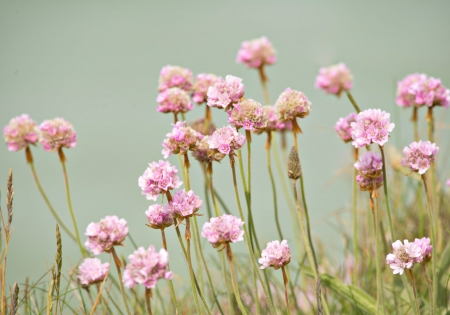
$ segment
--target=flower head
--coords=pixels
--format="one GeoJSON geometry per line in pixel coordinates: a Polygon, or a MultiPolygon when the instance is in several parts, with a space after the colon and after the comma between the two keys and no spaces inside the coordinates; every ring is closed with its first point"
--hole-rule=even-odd
{"type": "Polygon", "coordinates": [[[159,204],[156,204],[149,206],[148,210],[144,212],[149,222],[150,227],[156,229],[162,229],[166,228],[170,226],[174,223],[174,214],[171,208],[167,206],[163,206],[159,204]]]}
{"type": "Polygon", "coordinates": [[[86,248],[91,251],[94,255],[98,255],[103,252],[110,252],[113,247],[117,245],[121,245],[128,233],[127,223],[125,219],[120,219],[116,216],[106,216],[105,218],[100,220],[100,222],[96,223],[93,222],[88,225],[85,235],[89,237],[85,244],[86,248]]]}
{"type": "Polygon", "coordinates": [[[416,263],[418,258],[420,258],[422,254],[421,249],[415,242],[409,242],[408,240],[404,240],[404,244],[398,240],[392,244],[394,251],[392,254],[388,254],[386,258],[386,263],[389,264],[391,269],[393,269],[393,274],[398,274],[402,275],[405,269],[410,269],[416,263]]]}
{"type": "Polygon", "coordinates": [[[440,79],[430,77],[425,80],[419,80],[410,85],[408,92],[414,97],[414,103],[419,106],[421,105],[425,105],[429,107],[434,106],[442,106],[448,108],[450,104],[450,90],[443,86],[440,79]]]}
{"type": "Polygon", "coordinates": [[[185,90],[175,87],[164,90],[158,94],[157,99],[158,104],[157,110],[158,112],[167,113],[171,112],[176,113],[182,112],[183,113],[193,109],[193,105],[189,98],[189,96],[185,90]]]}
{"type": "Polygon", "coordinates": [[[276,60],[275,51],[270,41],[265,37],[260,38],[242,42],[241,47],[236,58],[236,62],[244,64],[250,68],[258,68],[266,64],[270,65],[271,64],[275,63],[276,60]]]}
{"type": "Polygon", "coordinates": [[[339,64],[328,67],[321,68],[315,82],[317,88],[321,89],[325,92],[329,94],[334,94],[338,96],[343,92],[341,91],[347,91],[351,89],[353,85],[353,77],[347,67],[344,63],[339,63],[339,64]]]}
{"type": "Polygon", "coordinates": [[[389,134],[395,126],[395,124],[390,122],[390,114],[380,110],[381,109],[368,109],[359,113],[356,118],[356,121],[351,123],[351,135],[353,140],[352,144],[357,148],[363,147],[372,143],[376,143],[382,146],[388,141],[389,134]]]}
{"type": "Polygon", "coordinates": [[[356,180],[360,186],[361,191],[373,191],[377,189],[382,186],[383,182],[382,165],[382,159],[381,154],[376,153],[369,151],[364,153],[354,165],[357,170],[359,171],[359,175],[356,176],[356,180]]]}
{"type": "Polygon", "coordinates": [[[310,113],[311,109],[311,104],[307,98],[302,92],[294,90],[287,88],[278,98],[275,104],[276,109],[278,117],[281,121],[293,120],[297,117],[304,118],[310,113]]]}
{"type": "Polygon", "coordinates": [[[126,267],[123,276],[123,282],[127,288],[131,288],[138,284],[143,284],[147,289],[155,288],[156,284],[159,279],[172,279],[172,273],[168,268],[168,254],[166,250],[162,249],[157,253],[155,249],[152,245],[147,250],[140,246],[134,253],[128,256],[130,262],[126,267]]]}
{"type": "Polygon", "coordinates": [[[209,87],[214,85],[217,82],[223,78],[221,78],[215,75],[211,74],[202,73],[197,75],[196,80],[193,86],[193,93],[192,97],[193,101],[199,104],[206,102],[207,98],[207,94],[209,87]]]}
{"type": "Polygon", "coordinates": [[[228,111],[228,123],[232,124],[238,129],[242,127],[246,130],[254,130],[266,127],[267,123],[267,117],[263,115],[263,109],[260,103],[251,99],[244,99],[238,103],[233,106],[233,108],[228,111]]]}
{"type": "Polygon", "coordinates": [[[195,214],[199,209],[202,205],[202,201],[199,197],[195,195],[193,191],[191,190],[187,192],[184,190],[178,190],[173,196],[170,205],[171,210],[176,216],[181,217],[189,217],[195,214]]]}
{"type": "Polygon", "coordinates": [[[138,184],[142,191],[142,194],[145,195],[147,200],[156,200],[159,194],[165,194],[169,190],[178,188],[183,184],[176,175],[178,172],[178,170],[168,162],[161,160],[157,162],[149,163],[149,167],[145,170],[143,175],[139,177],[138,184]]]}
{"type": "Polygon", "coordinates": [[[430,240],[430,238],[424,237],[420,239],[416,238],[414,242],[416,246],[418,246],[419,247],[421,251],[421,255],[416,261],[420,263],[421,262],[425,262],[425,263],[430,261],[432,256],[431,251],[432,253],[432,246],[430,240]]]}
{"type": "Polygon", "coordinates": [[[161,69],[160,73],[158,90],[161,92],[167,89],[175,87],[179,88],[186,91],[190,91],[193,83],[193,77],[192,72],[188,69],[177,66],[167,65],[161,69]]]}
{"type": "Polygon", "coordinates": [[[405,158],[402,159],[402,165],[410,167],[412,171],[417,172],[422,175],[430,168],[431,164],[435,161],[437,153],[439,152],[439,147],[437,147],[435,143],[431,143],[430,141],[420,141],[418,142],[412,142],[409,146],[404,147],[403,153],[405,154],[405,158]]]}
{"type": "Polygon", "coordinates": [[[9,151],[18,151],[22,149],[27,148],[29,144],[35,144],[38,140],[38,130],[35,122],[26,114],[21,115],[11,119],[8,125],[3,128],[3,135],[9,151]]]}
{"type": "Polygon", "coordinates": [[[222,160],[225,156],[226,155],[220,152],[215,149],[211,149],[208,142],[209,142],[210,138],[209,136],[204,136],[203,139],[198,142],[196,148],[192,153],[193,157],[199,161],[201,163],[209,163],[213,161],[217,161],[218,162],[222,160]]]}
{"type": "Polygon", "coordinates": [[[291,252],[286,240],[283,240],[280,244],[280,242],[276,240],[268,243],[266,248],[262,250],[261,254],[261,258],[257,261],[262,265],[259,269],[264,269],[267,267],[274,267],[275,270],[280,268],[286,265],[290,262],[291,258],[291,252]]]}
{"type": "Polygon", "coordinates": [[[208,141],[209,146],[211,149],[215,149],[221,153],[226,155],[233,154],[234,150],[238,150],[244,145],[245,141],[245,137],[237,132],[236,129],[231,126],[225,126],[227,127],[218,128],[210,137],[208,141]]]}
{"type": "Polygon", "coordinates": [[[450,187],[450,177],[446,182],[446,186],[449,187],[450,187]]]}
{"type": "Polygon", "coordinates": [[[356,121],[357,114],[353,112],[354,113],[351,113],[347,116],[343,118],[339,118],[335,126],[335,130],[340,138],[345,142],[349,142],[352,140],[351,133],[351,123],[356,121]]]}
{"type": "Polygon", "coordinates": [[[208,88],[207,95],[207,105],[213,107],[222,108],[226,108],[240,101],[244,94],[245,87],[242,83],[242,79],[231,75],[227,75],[225,79],[220,79],[213,85],[208,88]]]}
{"type": "Polygon", "coordinates": [[[186,154],[188,150],[192,150],[196,145],[199,140],[203,138],[203,135],[185,124],[185,122],[179,121],[171,125],[174,127],[171,133],[166,134],[167,139],[164,139],[162,146],[165,148],[161,151],[165,158],[167,158],[172,154],[186,154]]]}
{"type": "Polygon", "coordinates": [[[276,111],[275,106],[267,105],[262,107],[263,111],[264,120],[268,121],[267,122],[266,126],[263,128],[259,128],[253,131],[259,134],[263,132],[278,131],[282,131],[286,129],[288,124],[291,128],[291,123],[290,121],[282,122],[278,119],[276,111]]]}
{"type": "Polygon", "coordinates": [[[412,92],[411,87],[416,84],[421,85],[427,80],[427,76],[424,74],[414,73],[416,74],[411,74],[407,76],[402,80],[397,83],[397,94],[396,101],[399,106],[405,107],[416,106],[415,99],[415,95],[410,92],[412,92]]]}
{"type": "Polygon", "coordinates": [[[205,119],[206,118],[201,118],[189,123],[189,125],[190,127],[203,135],[212,135],[216,128],[215,124],[211,121],[206,122],[205,119]]]}
{"type": "Polygon", "coordinates": [[[202,230],[202,237],[208,238],[208,240],[213,246],[215,248],[227,243],[232,242],[242,241],[243,239],[244,232],[241,227],[244,223],[242,220],[232,215],[225,214],[218,217],[214,217],[204,224],[202,230]]]}
{"type": "Polygon", "coordinates": [[[73,128],[71,123],[62,118],[55,118],[51,120],[46,120],[39,126],[40,134],[40,138],[39,140],[43,147],[47,151],[55,152],[62,148],[71,148],[75,147],[76,143],[76,132],[73,128]]]}
{"type": "Polygon", "coordinates": [[[83,262],[79,267],[79,272],[77,276],[82,286],[87,286],[91,284],[103,281],[109,269],[110,264],[107,262],[102,264],[100,259],[96,258],[86,258],[83,262]]]}

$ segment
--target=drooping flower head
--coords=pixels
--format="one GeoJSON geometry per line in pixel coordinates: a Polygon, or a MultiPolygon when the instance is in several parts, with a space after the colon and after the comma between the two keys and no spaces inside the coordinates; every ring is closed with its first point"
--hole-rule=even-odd
{"type": "Polygon", "coordinates": [[[186,126],[186,122],[178,121],[177,123],[171,125],[174,127],[171,133],[166,134],[166,138],[161,145],[165,148],[161,151],[165,158],[167,158],[172,154],[185,154],[196,146],[197,142],[203,138],[203,135],[190,127],[186,126]]]}
{"type": "Polygon", "coordinates": [[[116,215],[112,216],[107,216],[96,223],[93,222],[88,225],[85,235],[89,237],[85,244],[86,248],[91,251],[94,255],[98,255],[103,252],[110,252],[113,246],[120,246],[124,240],[128,233],[127,223],[125,219],[120,219],[116,215]]]}
{"type": "Polygon", "coordinates": [[[347,91],[351,89],[353,85],[353,77],[347,67],[344,63],[339,63],[339,64],[321,68],[315,82],[316,87],[321,89],[325,92],[329,94],[334,94],[339,97],[342,91],[347,91]]]}
{"type": "Polygon", "coordinates": [[[416,74],[411,74],[407,76],[402,80],[397,83],[397,92],[396,101],[397,105],[403,107],[407,107],[416,106],[415,100],[415,96],[410,92],[412,92],[411,88],[415,83],[422,85],[427,80],[427,76],[424,74],[414,73],[416,74]]]}
{"type": "Polygon", "coordinates": [[[193,191],[191,190],[187,192],[184,190],[180,190],[175,192],[170,203],[170,207],[172,211],[176,216],[181,217],[189,217],[195,214],[199,209],[202,205],[202,201],[199,197],[195,195],[193,191]]]}
{"type": "Polygon", "coordinates": [[[176,175],[179,171],[167,161],[160,160],[156,162],[149,163],[149,167],[144,171],[143,175],[139,177],[138,184],[142,191],[142,194],[145,195],[147,200],[156,200],[159,194],[165,194],[169,190],[178,188],[183,184],[176,175]]]}
{"type": "Polygon", "coordinates": [[[390,122],[390,114],[380,110],[381,109],[368,109],[359,113],[356,118],[356,121],[351,123],[351,133],[353,141],[352,144],[357,148],[363,147],[372,143],[376,143],[382,146],[388,141],[389,136],[389,132],[391,132],[395,126],[395,124],[390,122]]]}
{"type": "Polygon", "coordinates": [[[158,94],[157,99],[158,104],[157,110],[158,112],[167,113],[171,112],[176,113],[180,113],[178,112],[184,113],[188,111],[193,109],[193,105],[189,98],[188,93],[180,88],[175,87],[164,90],[158,94]]]}
{"type": "Polygon", "coordinates": [[[73,127],[71,123],[66,120],[62,118],[55,118],[51,120],[46,120],[39,126],[40,134],[40,138],[39,140],[45,151],[55,152],[62,148],[72,148],[76,146],[76,132],[73,127]]]}
{"type": "Polygon", "coordinates": [[[422,175],[430,168],[431,164],[435,161],[437,153],[439,152],[439,148],[436,144],[429,141],[421,141],[417,142],[413,142],[408,146],[405,147],[403,151],[405,158],[402,159],[402,165],[409,167],[413,171],[417,172],[422,175]]]}
{"type": "Polygon", "coordinates": [[[193,86],[193,93],[192,97],[193,101],[199,104],[206,102],[207,98],[207,94],[209,87],[214,85],[217,82],[222,79],[222,78],[212,74],[211,74],[202,73],[197,75],[196,80],[193,86]]]}
{"type": "Polygon", "coordinates": [[[433,248],[431,244],[430,238],[424,237],[420,239],[416,238],[414,242],[416,246],[418,246],[421,250],[421,255],[416,261],[420,263],[422,262],[426,263],[430,261],[432,257],[431,253],[433,248]]]}
{"type": "Polygon", "coordinates": [[[233,108],[228,111],[228,123],[232,124],[238,129],[242,127],[246,130],[254,130],[258,129],[263,128],[267,125],[267,117],[263,115],[263,109],[260,103],[251,99],[244,99],[238,103],[233,106],[233,108]]]}
{"type": "Polygon", "coordinates": [[[110,264],[107,262],[102,264],[101,260],[97,258],[86,258],[80,266],[79,265],[77,278],[79,279],[81,285],[86,286],[95,283],[103,281],[109,269],[110,264]]]}
{"type": "Polygon", "coordinates": [[[192,153],[193,157],[199,161],[201,163],[209,163],[213,161],[217,161],[218,162],[222,160],[226,155],[220,152],[215,149],[211,149],[208,142],[209,142],[210,138],[209,136],[204,136],[202,140],[198,142],[196,148],[192,153]]]}
{"type": "Polygon", "coordinates": [[[214,123],[210,121],[206,122],[205,119],[206,118],[201,118],[189,123],[189,125],[190,127],[203,135],[212,135],[213,133],[216,129],[216,127],[214,123]]]}
{"type": "Polygon", "coordinates": [[[429,76],[426,80],[420,80],[412,84],[408,90],[410,94],[414,96],[414,103],[417,105],[425,105],[429,107],[434,106],[442,106],[448,108],[450,104],[450,90],[443,86],[440,79],[437,79],[429,76]]]}
{"type": "Polygon", "coordinates": [[[221,153],[226,155],[233,154],[235,150],[239,150],[243,146],[245,142],[245,136],[238,133],[234,127],[230,126],[226,126],[216,130],[210,137],[208,141],[209,146],[211,149],[215,149],[221,153]]]}
{"type": "Polygon", "coordinates": [[[382,186],[383,182],[382,165],[382,158],[381,154],[369,151],[364,153],[354,165],[357,170],[359,171],[359,175],[356,176],[356,180],[360,186],[361,191],[373,191],[377,189],[382,186]]]}
{"type": "Polygon", "coordinates": [[[36,123],[26,114],[21,115],[11,119],[8,125],[3,128],[3,135],[9,151],[18,151],[22,149],[27,148],[29,144],[35,144],[38,140],[38,131],[36,123]]]}
{"type": "Polygon", "coordinates": [[[149,206],[148,210],[144,212],[149,222],[150,227],[156,229],[163,229],[168,227],[174,224],[174,214],[172,210],[168,205],[164,206],[159,204],[155,204],[150,206],[149,206]]]}
{"type": "Polygon", "coordinates": [[[259,269],[264,269],[268,267],[272,267],[276,270],[286,265],[290,262],[291,258],[291,254],[289,246],[287,244],[287,240],[283,240],[281,243],[277,240],[268,243],[266,248],[262,250],[261,254],[261,258],[257,261],[262,265],[259,269]]]}
{"type": "Polygon", "coordinates": [[[208,87],[207,98],[207,105],[213,107],[222,108],[226,108],[240,101],[244,94],[245,87],[242,83],[242,79],[231,75],[227,75],[225,79],[220,79],[212,86],[208,87]]]}
{"type": "Polygon", "coordinates": [[[335,130],[340,138],[346,143],[352,141],[351,130],[351,124],[352,122],[356,122],[357,113],[352,112],[354,113],[351,113],[347,116],[343,118],[339,118],[335,126],[335,130]]]}
{"type": "Polygon", "coordinates": [[[415,242],[409,242],[408,240],[404,240],[404,244],[398,240],[392,244],[394,251],[392,254],[388,254],[386,258],[386,263],[389,264],[391,269],[393,269],[393,274],[398,274],[402,275],[405,269],[410,269],[416,263],[418,258],[422,256],[421,249],[415,242]]]}
{"type": "Polygon", "coordinates": [[[202,237],[207,238],[210,243],[216,248],[224,244],[228,244],[230,242],[235,242],[242,241],[243,239],[244,232],[241,227],[243,226],[244,222],[240,219],[232,215],[225,214],[218,217],[214,217],[204,224],[202,230],[202,237]]]}
{"type": "Polygon", "coordinates": [[[258,68],[266,64],[269,65],[274,64],[276,60],[275,51],[270,41],[265,37],[260,38],[242,42],[241,47],[236,58],[236,62],[244,64],[250,68],[258,68]]]}
{"type": "Polygon", "coordinates": [[[158,91],[161,92],[167,89],[175,87],[179,88],[186,91],[190,91],[192,87],[193,81],[193,77],[192,72],[188,69],[177,66],[167,65],[161,69],[160,73],[158,91]]]}
{"type": "Polygon", "coordinates": [[[282,121],[293,120],[297,117],[304,118],[310,113],[311,109],[311,104],[307,98],[302,92],[294,90],[288,88],[282,93],[281,93],[276,102],[275,105],[278,117],[278,119],[282,121]]]}
{"type": "Polygon", "coordinates": [[[159,279],[172,279],[172,273],[168,268],[168,253],[165,249],[161,249],[158,253],[155,249],[152,245],[147,250],[140,246],[134,253],[128,256],[129,262],[126,267],[123,276],[124,285],[128,288],[132,288],[137,284],[142,284],[148,289],[155,288],[156,284],[159,279]]]}

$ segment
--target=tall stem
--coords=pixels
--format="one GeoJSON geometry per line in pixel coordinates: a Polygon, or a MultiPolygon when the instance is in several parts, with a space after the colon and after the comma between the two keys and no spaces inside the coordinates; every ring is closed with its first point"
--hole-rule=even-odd
{"type": "Polygon", "coordinates": [[[199,314],[201,314],[201,310],[197,295],[194,279],[194,273],[192,265],[191,257],[190,242],[190,232],[188,232],[190,227],[190,219],[189,217],[185,219],[186,221],[186,236],[185,234],[186,246],[187,260],[191,281],[191,289],[193,292],[194,301],[196,306],[197,312],[199,314]]]}
{"type": "Polygon", "coordinates": [[[309,214],[307,206],[305,193],[304,189],[303,174],[300,178],[300,185],[302,197],[302,200],[305,213],[307,233],[308,235],[308,241],[311,248],[312,253],[315,265],[316,265],[316,269],[318,269],[318,265],[317,260],[315,253],[314,246],[312,240],[310,223],[309,214]]]}
{"type": "Polygon", "coordinates": [[[380,236],[380,225],[378,203],[378,195],[377,197],[378,192],[376,190],[370,193],[370,204],[374,220],[374,227],[376,246],[376,255],[375,259],[376,267],[377,291],[377,315],[381,308],[381,313],[385,314],[384,300],[381,265],[380,260],[381,255],[380,236]]]}
{"type": "Polygon", "coordinates": [[[285,269],[284,265],[282,268],[281,266],[283,277],[284,287],[284,291],[286,306],[287,314],[290,315],[290,308],[288,296],[287,283],[288,285],[288,278],[285,269]]]}
{"type": "Polygon", "coordinates": [[[361,111],[358,105],[350,92],[351,91],[346,91],[346,94],[356,111],[358,113],[362,112],[361,111]]]}
{"type": "Polygon", "coordinates": [[[215,193],[214,194],[213,183],[213,165],[211,161],[208,166],[207,174],[208,172],[209,174],[209,178],[208,183],[213,205],[215,213],[216,216],[220,216],[220,212],[218,206],[215,193]]]}
{"type": "Polygon", "coordinates": [[[145,300],[147,312],[148,315],[152,315],[151,306],[151,300],[152,294],[151,289],[147,288],[145,290],[145,300]]]}
{"type": "Polygon", "coordinates": [[[424,272],[425,277],[427,282],[429,293],[430,312],[430,314],[434,314],[433,299],[433,286],[432,281],[429,276],[426,268],[426,264],[425,263],[421,263],[421,266],[424,272]]]}
{"type": "Polygon", "coordinates": [[[388,193],[387,181],[386,162],[385,157],[384,150],[383,146],[379,145],[379,147],[382,157],[382,162],[383,182],[383,188],[384,192],[386,209],[388,217],[389,228],[391,236],[391,241],[393,242],[395,238],[394,230],[392,222],[390,206],[389,198],[388,193]]]}
{"type": "MultiPolygon", "coordinates": [[[[170,278],[169,282],[169,286],[171,294],[171,297],[174,304],[175,308],[178,313],[178,314],[182,314],[181,310],[177,301],[173,284],[173,282],[170,278]]],[[[161,233],[162,239],[163,247],[167,252],[167,244],[166,240],[165,233],[164,229],[161,229],[161,233]]],[[[168,268],[170,271],[170,267],[168,262],[168,268]]]]}
{"type": "Polygon", "coordinates": [[[258,68],[260,80],[262,86],[264,97],[265,105],[270,105],[270,99],[267,84],[268,79],[265,73],[264,64],[258,68]]]}
{"type": "Polygon", "coordinates": [[[414,106],[413,109],[413,114],[411,120],[413,124],[414,134],[414,141],[417,142],[419,141],[418,121],[418,107],[414,106]]]}
{"type": "Polygon", "coordinates": [[[434,120],[433,111],[433,107],[428,107],[428,109],[426,119],[428,123],[428,140],[433,143],[434,141],[434,120]]]}
{"type": "Polygon", "coordinates": [[[128,315],[131,315],[130,309],[129,308],[125,291],[122,278],[121,269],[121,262],[117,255],[114,247],[112,247],[111,252],[112,256],[116,266],[118,274],[118,278],[122,297],[124,302],[125,307],[128,315]]]}
{"type": "Polygon", "coordinates": [[[411,277],[412,284],[414,296],[415,306],[415,313],[418,315],[420,314],[420,310],[418,302],[417,293],[416,284],[414,274],[412,270],[413,269],[408,269],[409,272],[411,277]]]}
{"type": "Polygon", "coordinates": [[[226,244],[227,253],[227,257],[230,265],[230,269],[232,277],[232,281],[234,293],[240,310],[243,315],[247,315],[247,313],[243,305],[241,300],[237,283],[235,270],[233,262],[233,257],[231,248],[230,244],[226,244]]]}
{"type": "Polygon", "coordinates": [[[276,224],[278,233],[281,240],[285,239],[284,238],[281,230],[278,213],[277,198],[276,188],[274,179],[271,166],[271,131],[268,131],[267,134],[266,150],[267,160],[267,167],[270,179],[272,189],[273,197],[273,203],[275,219],[276,224]]]}
{"type": "MultiPolygon", "coordinates": [[[[357,185],[356,177],[358,174],[358,170],[354,167],[353,178],[353,196],[352,200],[353,224],[353,249],[354,263],[353,278],[352,276],[353,281],[353,285],[357,286],[358,272],[358,244],[357,239],[358,241],[357,232],[357,189],[358,183],[357,185]]],[[[354,161],[356,162],[358,159],[358,148],[354,148],[354,161]]]]}

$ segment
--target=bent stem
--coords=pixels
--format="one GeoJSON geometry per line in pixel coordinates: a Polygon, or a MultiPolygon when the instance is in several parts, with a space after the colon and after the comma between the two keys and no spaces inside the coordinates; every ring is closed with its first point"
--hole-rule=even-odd
{"type": "Polygon", "coordinates": [[[267,131],[267,140],[265,150],[266,148],[267,162],[267,167],[269,175],[272,188],[273,197],[273,201],[275,220],[277,228],[278,233],[281,240],[285,239],[284,238],[282,234],[281,228],[280,226],[278,212],[277,199],[276,188],[274,179],[271,166],[271,131],[267,131]]]}
{"type": "Polygon", "coordinates": [[[427,271],[425,263],[421,263],[421,266],[424,272],[425,277],[427,282],[429,293],[430,312],[430,314],[434,314],[433,301],[433,288],[432,281],[429,276],[427,271]]]}
{"type": "MultiPolygon", "coordinates": [[[[353,178],[353,196],[352,201],[353,223],[353,252],[354,260],[353,281],[353,285],[357,285],[358,274],[357,269],[358,247],[357,238],[358,240],[357,233],[357,189],[358,183],[357,185],[356,176],[358,175],[358,171],[355,167],[354,169],[353,178]]],[[[358,148],[354,148],[354,161],[356,162],[358,159],[358,148]]]]}
{"type": "Polygon", "coordinates": [[[288,282],[288,278],[285,269],[284,265],[282,268],[281,266],[283,276],[284,284],[284,291],[286,306],[287,314],[290,315],[290,308],[288,296],[287,286],[288,282]]]}
{"type": "Polygon", "coordinates": [[[413,269],[408,269],[409,273],[411,277],[412,284],[414,296],[415,304],[415,313],[418,315],[420,314],[420,310],[418,302],[417,293],[416,284],[414,274],[412,270],[413,269]]]}
{"type": "MultiPolygon", "coordinates": [[[[178,314],[182,314],[182,313],[176,298],[175,291],[174,289],[172,280],[170,278],[169,282],[169,286],[172,300],[174,304],[175,308],[178,313],[178,314]]],[[[163,247],[167,252],[167,244],[164,229],[161,229],[161,233],[162,239],[163,247]]],[[[170,267],[168,262],[168,269],[170,272],[170,267]]]]}
{"type": "Polygon", "coordinates": [[[111,252],[114,261],[117,269],[118,274],[118,278],[122,297],[124,302],[125,307],[128,315],[131,315],[130,309],[129,308],[125,291],[122,278],[121,269],[122,264],[119,258],[118,257],[114,247],[112,247],[111,252]]]}
{"type": "Polygon", "coordinates": [[[227,251],[227,256],[230,266],[230,272],[231,270],[233,288],[237,303],[241,312],[243,315],[247,315],[247,313],[243,305],[241,300],[237,283],[235,270],[233,262],[233,257],[231,247],[229,243],[225,244],[227,251]]]}
{"type": "Polygon", "coordinates": [[[147,288],[145,290],[145,301],[147,312],[148,315],[152,315],[151,306],[151,300],[152,294],[151,289],[147,288]]]}
{"type": "Polygon", "coordinates": [[[358,105],[350,92],[351,91],[346,91],[346,94],[348,98],[352,104],[355,109],[357,113],[360,113],[361,111],[358,105]]]}

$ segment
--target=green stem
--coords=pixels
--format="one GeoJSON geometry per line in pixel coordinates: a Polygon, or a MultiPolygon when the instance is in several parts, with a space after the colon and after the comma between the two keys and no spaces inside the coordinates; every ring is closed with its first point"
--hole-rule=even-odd
{"type": "Polygon", "coordinates": [[[420,236],[424,236],[425,234],[425,213],[423,207],[423,203],[421,189],[422,183],[420,182],[418,182],[417,191],[416,196],[417,194],[417,200],[419,208],[419,234],[420,236]]]}
{"type": "Polygon", "coordinates": [[[270,99],[268,90],[267,83],[268,80],[266,75],[265,72],[264,64],[258,68],[258,70],[259,74],[264,96],[265,105],[270,105],[270,99]]]}
{"type": "MultiPolygon", "coordinates": [[[[378,204],[378,196],[372,196],[372,193],[370,195],[370,203],[372,210],[374,221],[374,225],[376,245],[376,255],[375,259],[376,267],[377,291],[377,314],[379,314],[381,308],[381,313],[385,313],[384,299],[382,277],[382,273],[380,259],[381,255],[380,238],[380,224],[378,204]]],[[[377,194],[379,192],[375,191],[373,194],[377,194]]]]}
{"type": "Polygon", "coordinates": [[[201,314],[201,310],[197,295],[194,279],[194,273],[192,265],[191,257],[190,242],[190,237],[188,234],[188,230],[190,227],[190,219],[186,217],[186,234],[187,234],[185,238],[186,242],[187,261],[191,280],[191,289],[193,293],[194,300],[198,315],[199,314],[201,314]]]}
{"type": "Polygon", "coordinates": [[[309,214],[307,206],[305,193],[304,189],[303,174],[300,178],[300,185],[302,197],[302,200],[305,213],[306,221],[306,225],[308,237],[308,241],[311,248],[312,253],[316,269],[318,269],[318,265],[317,260],[315,253],[314,246],[312,240],[310,223],[309,214]]]}
{"type": "Polygon", "coordinates": [[[418,107],[414,106],[413,109],[413,114],[411,120],[413,123],[414,137],[414,141],[417,142],[419,141],[419,137],[418,122],[418,107]]]}
{"type": "Polygon", "coordinates": [[[271,132],[270,130],[267,134],[266,152],[267,158],[267,167],[269,175],[272,188],[273,197],[273,201],[275,220],[280,240],[283,240],[284,238],[282,234],[278,213],[277,199],[276,188],[271,166],[271,132]]]}
{"type": "Polygon", "coordinates": [[[241,300],[237,283],[235,270],[233,262],[233,257],[230,244],[226,244],[227,254],[228,260],[230,265],[230,269],[232,277],[232,283],[235,296],[237,302],[240,310],[243,315],[247,315],[247,313],[243,305],[241,300]]]}
{"type": "Polygon", "coordinates": [[[414,296],[415,306],[415,311],[416,315],[418,315],[420,314],[420,310],[418,302],[417,293],[416,284],[414,274],[412,270],[413,269],[408,269],[409,272],[411,277],[412,284],[414,296]]]}
{"type": "Polygon", "coordinates": [[[212,161],[208,167],[209,178],[208,182],[209,184],[209,188],[211,195],[213,205],[216,217],[220,216],[220,213],[216,199],[216,195],[213,188],[213,166],[212,161]]]}
{"type": "MultiPolygon", "coordinates": [[[[353,254],[354,258],[353,281],[353,285],[357,286],[358,282],[358,244],[357,239],[358,241],[357,230],[357,189],[358,183],[357,185],[356,177],[358,174],[358,170],[354,167],[353,180],[353,196],[352,200],[353,224],[353,254]]],[[[354,157],[355,163],[358,159],[358,149],[354,147],[354,157]]]]}
{"type": "Polygon", "coordinates": [[[234,301],[232,291],[232,289],[230,289],[228,275],[226,268],[226,264],[224,252],[222,251],[220,252],[219,252],[221,260],[222,271],[226,288],[227,290],[227,295],[229,306],[230,315],[234,315],[235,313],[234,301]]]}
{"type": "Polygon", "coordinates": [[[346,94],[356,111],[358,113],[362,112],[361,111],[358,105],[350,92],[351,91],[346,91],[346,94]]]}
{"type": "Polygon", "coordinates": [[[393,242],[395,238],[394,230],[391,215],[390,205],[388,193],[387,181],[386,162],[385,157],[384,150],[383,146],[379,145],[379,147],[382,157],[382,162],[383,182],[383,188],[384,192],[386,209],[388,217],[389,228],[391,236],[391,241],[393,242]]]}
{"type": "Polygon", "coordinates": [[[427,282],[429,293],[430,312],[430,314],[434,314],[433,301],[433,286],[432,281],[429,276],[426,268],[426,264],[425,263],[421,263],[421,266],[424,272],[425,277],[427,282]]]}
{"type": "Polygon", "coordinates": [[[151,298],[152,296],[151,289],[146,288],[145,293],[145,300],[147,312],[148,315],[152,315],[151,306],[151,298]]]}
{"type": "MultiPolygon", "coordinates": [[[[181,310],[177,301],[173,284],[173,282],[170,278],[169,282],[169,286],[171,294],[171,297],[174,304],[175,308],[178,313],[178,314],[182,314],[181,310]]],[[[161,229],[161,233],[162,237],[163,248],[167,251],[167,244],[164,229],[161,229]]],[[[170,270],[170,267],[168,263],[168,270],[170,270]]]]}
{"type": "Polygon", "coordinates": [[[129,308],[125,291],[122,278],[121,270],[121,262],[117,255],[114,247],[112,247],[111,252],[114,261],[117,269],[120,287],[121,292],[125,307],[128,315],[131,315],[130,309],[129,308]]]}
{"type": "Polygon", "coordinates": [[[285,269],[285,267],[283,266],[281,267],[282,271],[284,286],[284,291],[286,306],[287,314],[290,315],[290,308],[288,294],[287,286],[288,282],[288,278],[285,269]]]}

